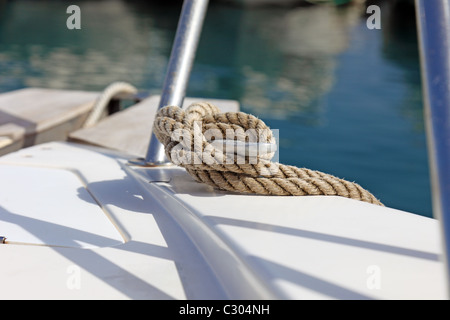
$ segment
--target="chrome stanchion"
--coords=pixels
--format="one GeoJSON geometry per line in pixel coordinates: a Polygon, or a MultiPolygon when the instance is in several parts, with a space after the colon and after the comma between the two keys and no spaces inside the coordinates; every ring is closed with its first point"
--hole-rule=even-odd
{"type": "Polygon", "coordinates": [[[450,295],[450,169],[450,0],[416,0],[416,5],[418,32],[420,47],[421,62],[424,98],[425,117],[429,150],[429,154],[433,196],[433,209],[434,215],[441,223],[448,292],[450,295]]]}
{"type": "MultiPolygon", "coordinates": [[[[178,25],[164,82],[158,110],[165,106],[177,106],[182,107],[183,102],[198,43],[200,37],[204,19],[206,13],[208,2],[207,0],[185,0],[182,9],[178,25]]],[[[163,145],[157,139],[152,132],[145,159],[137,159],[130,162],[134,164],[152,166],[156,166],[168,164],[164,151],[163,145]]]]}

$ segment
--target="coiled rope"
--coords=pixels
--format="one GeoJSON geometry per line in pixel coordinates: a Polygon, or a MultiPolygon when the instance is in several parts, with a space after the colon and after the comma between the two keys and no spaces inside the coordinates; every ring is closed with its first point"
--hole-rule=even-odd
{"type": "Polygon", "coordinates": [[[322,172],[271,162],[274,152],[260,152],[256,155],[242,154],[226,151],[213,145],[213,141],[219,137],[231,137],[234,141],[242,143],[255,142],[274,143],[273,133],[267,125],[261,120],[252,115],[241,112],[231,112],[223,113],[214,105],[205,102],[192,104],[185,110],[175,106],[168,106],[160,109],[156,115],[153,128],[157,138],[164,145],[166,154],[170,161],[185,168],[190,175],[196,180],[222,190],[243,193],[266,195],[299,196],[310,195],[326,195],[341,196],[383,206],[376,197],[356,183],[347,181],[322,172]]]}

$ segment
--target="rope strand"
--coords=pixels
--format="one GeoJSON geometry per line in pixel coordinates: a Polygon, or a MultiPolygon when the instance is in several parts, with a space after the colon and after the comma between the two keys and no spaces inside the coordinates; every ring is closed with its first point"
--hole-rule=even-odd
{"type": "Polygon", "coordinates": [[[154,124],[154,131],[157,138],[165,147],[166,155],[170,161],[185,168],[195,180],[219,189],[234,192],[267,195],[298,196],[311,195],[329,195],[345,197],[383,206],[381,202],[369,192],[356,183],[347,181],[322,172],[286,165],[271,161],[275,152],[259,152],[255,155],[241,154],[235,150],[231,152],[212,146],[211,142],[215,139],[221,138],[243,143],[254,142],[275,143],[273,133],[267,125],[261,120],[252,115],[241,112],[233,112],[221,113],[217,107],[206,102],[191,104],[185,111],[177,106],[168,106],[159,110],[156,116],[154,124]]]}

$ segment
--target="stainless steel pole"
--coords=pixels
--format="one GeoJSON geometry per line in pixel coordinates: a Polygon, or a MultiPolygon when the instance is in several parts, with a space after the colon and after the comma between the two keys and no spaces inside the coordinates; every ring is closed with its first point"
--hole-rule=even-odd
{"type": "MultiPolygon", "coordinates": [[[[162,93],[158,109],[168,105],[181,107],[183,102],[198,43],[200,37],[204,19],[208,4],[208,0],[184,0],[179,21],[164,82],[162,93]]],[[[152,133],[145,161],[149,165],[162,165],[168,162],[165,156],[163,145],[157,140],[156,136],[152,133]]]]}
{"type": "Polygon", "coordinates": [[[428,143],[433,196],[433,209],[435,218],[439,219],[441,224],[448,291],[450,295],[450,171],[450,0],[416,0],[416,6],[419,42],[420,46],[425,115],[428,143]]]}

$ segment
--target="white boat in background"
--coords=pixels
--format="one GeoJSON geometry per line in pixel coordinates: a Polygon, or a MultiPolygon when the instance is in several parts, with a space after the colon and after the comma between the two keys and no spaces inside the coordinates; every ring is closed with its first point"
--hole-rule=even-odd
{"type": "MultiPolygon", "coordinates": [[[[165,164],[161,147],[152,136],[146,159],[136,160],[133,155],[104,148],[68,142],[50,142],[29,147],[0,157],[0,243],[2,299],[188,299],[192,300],[325,299],[448,299],[448,282],[441,225],[439,220],[338,196],[268,196],[236,194],[218,190],[194,181],[183,168],[165,164]]],[[[182,105],[185,88],[207,1],[185,1],[160,105],[182,105]]]]}

